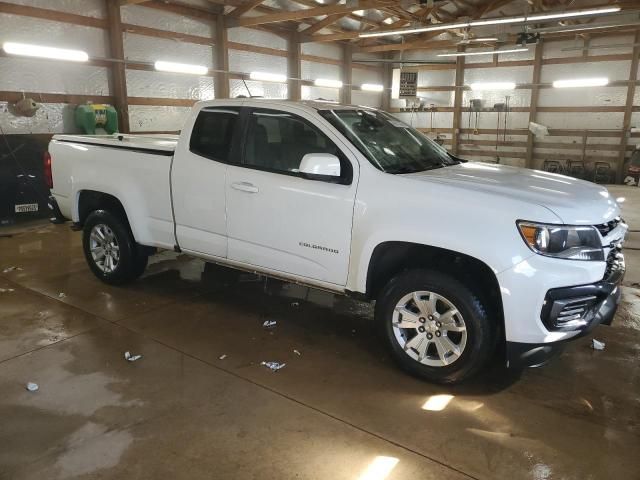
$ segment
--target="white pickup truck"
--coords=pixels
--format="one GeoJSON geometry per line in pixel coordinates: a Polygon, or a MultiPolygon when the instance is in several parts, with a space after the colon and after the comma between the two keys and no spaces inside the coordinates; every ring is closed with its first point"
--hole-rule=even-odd
{"type": "Polygon", "coordinates": [[[499,351],[510,365],[541,365],[566,341],[584,334],[600,323],[610,323],[619,302],[624,265],[621,249],[628,226],[619,217],[619,206],[604,187],[556,174],[460,160],[419,132],[382,111],[332,103],[237,99],[196,103],[179,137],[54,135],[45,158],[53,202],[63,216],[83,227],[85,257],[94,274],[106,283],[121,284],[140,276],[155,249],[172,249],[216,263],[364,299],[376,300],[375,317],[395,359],[408,371],[434,382],[457,383],[474,375],[499,351]]]}

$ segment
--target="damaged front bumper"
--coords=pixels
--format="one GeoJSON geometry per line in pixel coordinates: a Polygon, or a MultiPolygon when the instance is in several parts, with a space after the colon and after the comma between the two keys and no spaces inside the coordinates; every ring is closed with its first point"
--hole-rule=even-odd
{"type": "Polygon", "coordinates": [[[617,249],[611,253],[607,263],[607,269],[605,277],[602,281],[590,284],[551,289],[547,293],[540,316],[542,322],[549,332],[558,332],[575,333],[571,337],[563,340],[538,344],[532,343],[507,342],[507,367],[535,367],[543,365],[555,356],[562,352],[566,343],[586,335],[599,325],[611,325],[620,302],[621,294],[620,286],[626,270],[623,254],[617,249]]]}

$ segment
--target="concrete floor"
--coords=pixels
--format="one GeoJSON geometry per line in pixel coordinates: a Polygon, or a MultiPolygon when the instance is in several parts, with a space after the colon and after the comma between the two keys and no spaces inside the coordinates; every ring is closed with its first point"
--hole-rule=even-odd
{"type": "MultiPolygon", "coordinates": [[[[247,274],[234,279],[218,271],[204,271],[203,262],[168,253],[156,256],[142,280],[126,288],[109,287],[96,280],[85,265],[80,246],[80,233],[44,222],[0,240],[0,300],[0,480],[77,478],[108,479],[397,479],[640,479],[640,287],[640,251],[628,250],[629,268],[623,306],[613,326],[597,328],[595,336],[606,343],[606,351],[592,351],[589,337],[575,342],[549,366],[515,375],[496,367],[472,384],[454,388],[434,386],[409,377],[396,368],[375,335],[369,305],[288,284],[257,281],[247,274]],[[286,362],[286,367],[275,374],[259,364],[262,360],[286,362]],[[144,355],[135,363],[124,361],[124,351],[144,355]],[[39,391],[31,393],[24,389],[27,382],[39,383],[39,391]],[[276,328],[264,330],[262,321],[277,320],[276,328]],[[21,268],[1,274],[10,265],[21,268]]],[[[614,195],[627,197],[623,210],[633,230],[640,230],[640,189],[615,187],[614,195]]],[[[628,245],[640,247],[640,233],[632,233],[628,245]]]]}

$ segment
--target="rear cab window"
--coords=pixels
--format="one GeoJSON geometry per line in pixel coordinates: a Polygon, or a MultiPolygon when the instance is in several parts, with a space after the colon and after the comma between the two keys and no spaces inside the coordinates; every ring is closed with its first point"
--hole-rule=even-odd
{"type": "Polygon", "coordinates": [[[199,113],[194,125],[190,140],[189,148],[191,152],[200,156],[225,163],[230,161],[230,156],[234,134],[239,123],[240,108],[232,107],[205,107],[199,113]]]}

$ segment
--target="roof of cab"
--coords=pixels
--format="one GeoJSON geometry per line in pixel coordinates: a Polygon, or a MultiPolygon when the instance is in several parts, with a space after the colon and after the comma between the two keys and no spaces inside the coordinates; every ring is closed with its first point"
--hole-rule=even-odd
{"type": "Polygon", "coordinates": [[[231,106],[242,104],[248,102],[253,102],[264,103],[271,106],[279,106],[293,105],[309,109],[318,110],[348,110],[356,108],[363,109],[372,109],[374,108],[364,106],[344,104],[332,101],[316,100],[311,100],[297,101],[281,99],[249,98],[221,99],[197,102],[196,105],[200,108],[208,106],[222,106],[226,105],[231,106]]]}

